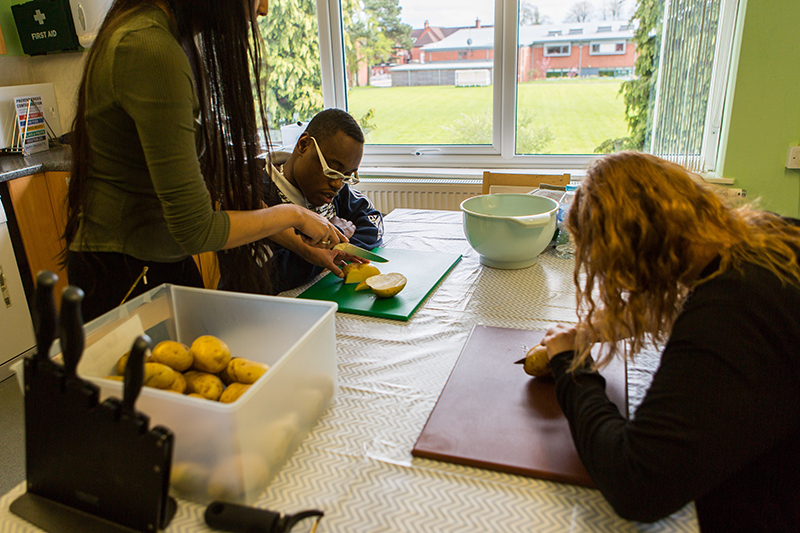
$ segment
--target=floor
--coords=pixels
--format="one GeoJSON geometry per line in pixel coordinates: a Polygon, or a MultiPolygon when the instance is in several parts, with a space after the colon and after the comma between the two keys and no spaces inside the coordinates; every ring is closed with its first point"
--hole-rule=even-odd
{"type": "Polygon", "coordinates": [[[0,495],[5,494],[25,479],[24,412],[24,402],[15,375],[0,382],[0,495]]]}

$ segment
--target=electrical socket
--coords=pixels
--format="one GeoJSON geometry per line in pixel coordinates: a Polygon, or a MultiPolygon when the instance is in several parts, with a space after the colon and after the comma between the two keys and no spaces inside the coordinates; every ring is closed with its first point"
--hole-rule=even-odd
{"type": "Polygon", "coordinates": [[[793,169],[800,169],[800,146],[790,146],[788,152],[787,160],[786,164],[786,168],[793,169]]]}

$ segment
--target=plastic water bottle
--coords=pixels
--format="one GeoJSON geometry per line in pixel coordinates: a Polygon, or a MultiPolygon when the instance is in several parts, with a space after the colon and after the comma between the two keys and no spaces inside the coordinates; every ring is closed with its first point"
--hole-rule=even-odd
{"type": "Polygon", "coordinates": [[[558,233],[555,251],[557,257],[564,258],[574,258],[575,248],[574,242],[566,227],[566,221],[569,210],[573,202],[578,185],[567,184],[565,193],[560,201],[557,216],[557,221],[558,233]]]}

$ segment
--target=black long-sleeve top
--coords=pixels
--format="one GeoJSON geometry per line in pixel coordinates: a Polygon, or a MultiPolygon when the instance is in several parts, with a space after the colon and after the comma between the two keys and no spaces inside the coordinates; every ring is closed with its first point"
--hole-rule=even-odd
{"type": "MultiPolygon", "coordinates": [[[[556,396],[569,422],[578,453],[593,481],[618,514],[626,519],[649,522],[665,517],[694,500],[702,532],[771,532],[800,531],[800,288],[784,285],[768,270],[747,264],[742,272],[729,271],[697,287],[687,299],[662,354],[661,363],[650,388],[632,420],[627,421],[605,395],[605,382],[599,374],[586,370],[573,375],[566,372],[574,353],[560,353],[550,361],[556,376],[556,396]]],[[[706,268],[703,277],[718,267],[718,259],[706,268]]]]}
{"type": "MultiPolygon", "coordinates": [[[[344,185],[332,202],[333,212],[340,218],[352,222],[357,228],[348,241],[352,244],[369,250],[383,244],[383,219],[381,214],[367,197],[357,190],[344,185]]],[[[269,260],[276,273],[274,279],[276,284],[275,293],[293,289],[307,282],[325,270],[323,267],[316,266],[290,250],[274,243],[270,245],[272,255],[269,260]]],[[[272,181],[268,181],[266,203],[271,206],[288,201],[280,197],[277,186],[272,181]]]]}

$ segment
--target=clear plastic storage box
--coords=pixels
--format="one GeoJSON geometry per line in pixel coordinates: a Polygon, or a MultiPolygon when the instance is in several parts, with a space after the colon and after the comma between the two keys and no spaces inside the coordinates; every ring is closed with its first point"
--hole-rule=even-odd
{"type": "Polygon", "coordinates": [[[152,337],[153,345],[170,338],[188,344],[201,335],[216,335],[229,346],[233,355],[268,364],[271,368],[234,403],[225,404],[143,386],[136,408],[150,417],[150,425],[163,425],[175,433],[175,446],[171,477],[171,490],[175,496],[201,503],[222,500],[251,504],[257,499],[327,408],[337,390],[335,323],[336,303],[244,294],[162,285],[85,325],[86,347],[78,369],[78,375],[95,383],[101,388],[101,400],[109,396],[122,397],[121,383],[103,377],[113,375],[116,362],[131,346],[135,337],[143,332],[152,337]]]}

